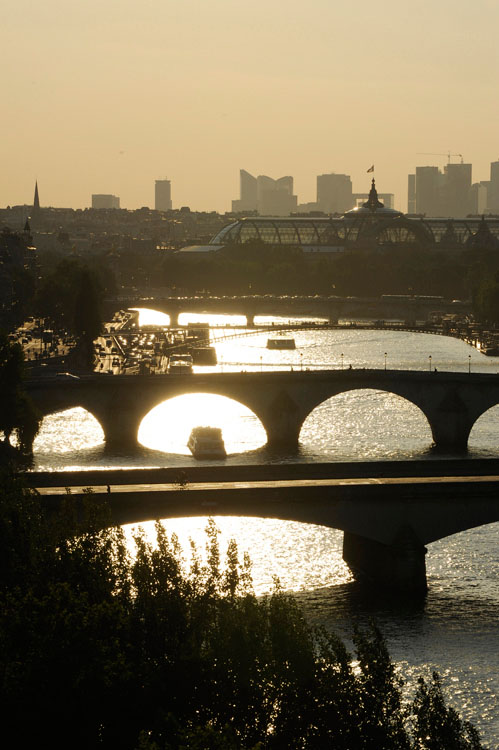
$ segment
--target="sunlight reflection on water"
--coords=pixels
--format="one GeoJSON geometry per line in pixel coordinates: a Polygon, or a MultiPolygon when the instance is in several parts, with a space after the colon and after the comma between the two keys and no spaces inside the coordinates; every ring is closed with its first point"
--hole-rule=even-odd
{"type": "MultiPolygon", "coordinates": [[[[218,529],[222,562],[230,539],[244,540],[238,547],[240,563],[245,553],[250,555],[255,592],[261,594],[268,592],[273,586],[274,576],[278,578],[283,589],[297,591],[345,583],[352,580],[351,573],[342,558],[342,532],[317,526],[273,519],[219,516],[214,518],[218,529]]],[[[176,534],[183,549],[187,566],[190,560],[190,539],[194,542],[199,551],[204,552],[207,538],[205,532],[207,521],[206,517],[167,519],[162,522],[169,535],[176,534]]],[[[141,525],[151,542],[155,541],[154,522],[149,522],[141,525]]],[[[134,526],[126,526],[126,533],[131,540],[134,526]]]]}
{"type": "Polygon", "coordinates": [[[202,393],[176,397],[162,403],[149,412],[140,425],[138,439],[144,446],[158,450],[185,455],[190,455],[187,443],[192,428],[196,426],[212,426],[221,427],[227,452],[230,453],[253,450],[265,444],[266,440],[265,432],[260,422],[250,410],[230,399],[215,395],[202,393]]]}

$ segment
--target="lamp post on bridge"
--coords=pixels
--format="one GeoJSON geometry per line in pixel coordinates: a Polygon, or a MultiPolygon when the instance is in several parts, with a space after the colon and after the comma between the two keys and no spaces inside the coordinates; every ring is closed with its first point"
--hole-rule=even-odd
{"type": "Polygon", "coordinates": [[[344,355],[343,353],[342,353],[340,354],[341,362],[341,368],[343,371],[344,355]]]}
{"type": "Polygon", "coordinates": [[[300,352],[300,370],[303,371],[303,354],[304,353],[300,352]]]}
{"type": "Polygon", "coordinates": [[[432,355],[429,355],[428,360],[429,358],[429,370],[431,373],[432,369],[432,355]]]}
{"type": "Polygon", "coordinates": [[[471,354],[469,354],[468,357],[468,372],[470,375],[471,371],[471,354]]]}
{"type": "Polygon", "coordinates": [[[260,367],[262,373],[263,370],[263,355],[261,355],[260,358],[260,367]]]}
{"type": "Polygon", "coordinates": [[[386,372],[387,366],[387,352],[385,352],[384,355],[384,369],[386,372]]]}

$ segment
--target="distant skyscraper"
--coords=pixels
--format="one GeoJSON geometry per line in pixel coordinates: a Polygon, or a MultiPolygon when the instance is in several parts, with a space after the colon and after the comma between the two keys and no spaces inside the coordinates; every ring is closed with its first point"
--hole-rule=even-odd
{"type": "MultiPolygon", "coordinates": [[[[442,217],[462,218],[473,212],[473,208],[477,205],[477,196],[476,191],[472,192],[472,165],[463,163],[455,164],[448,163],[442,173],[437,166],[422,166],[416,168],[415,181],[415,213],[421,214],[431,217],[444,216],[442,217]]],[[[483,193],[479,201],[481,206],[483,199],[483,193]]]]}
{"type": "Polygon", "coordinates": [[[416,208],[415,213],[430,216],[443,216],[440,194],[441,194],[442,175],[438,167],[434,166],[421,166],[416,168],[415,185],[416,198],[415,199],[416,208]]]}
{"type": "Polygon", "coordinates": [[[472,184],[470,191],[470,213],[474,215],[484,214],[488,209],[488,190],[490,183],[488,182],[480,182],[472,184]]]}
{"type": "Polygon", "coordinates": [[[244,209],[256,210],[257,206],[257,179],[247,171],[242,169],[240,172],[240,201],[244,209]]]}
{"type": "Polygon", "coordinates": [[[472,211],[471,200],[472,170],[472,165],[463,163],[455,164],[448,163],[444,168],[444,177],[442,187],[442,191],[443,215],[451,217],[462,218],[468,215],[472,211]]]}
{"type": "Polygon", "coordinates": [[[408,208],[407,210],[409,214],[416,214],[416,178],[415,174],[408,174],[408,208]]]}
{"type": "Polygon", "coordinates": [[[232,200],[232,208],[233,212],[246,211],[256,211],[261,215],[267,215],[286,216],[296,209],[298,199],[293,194],[293,178],[289,176],[282,177],[276,180],[262,174],[256,178],[245,170],[240,170],[240,200],[232,200]]]}
{"type": "Polygon", "coordinates": [[[155,209],[158,211],[168,211],[172,210],[171,189],[171,181],[166,179],[164,179],[155,181],[155,209]]]}
{"type": "Polygon", "coordinates": [[[488,198],[487,205],[488,211],[495,214],[499,214],[499,161],[491,162],[490,169],[490,180],[488,188],[488,198]]]}
{"type": "Polygon", "coordinates": [[[317,205],[318,209],[327,213],[343,213],[353,207],[352,188],[352,183],[349,175],[331,173],[317,176],[317,205]]]}
{"type": "Polygon", "coordinates": [[[97,209],[120,209],[120,197],[109,194],[92,194],[92,208],[97,209]]]}
{"type": "Polygon", "coordinates": [[[257,179],[257,210],[260,215],[279,216],[286,216],[296,209],[297,203],[297,197],[293,195],[293,178],[289,176],[282,177],[275,180],[269,177],[261,175],[257,179]]]}

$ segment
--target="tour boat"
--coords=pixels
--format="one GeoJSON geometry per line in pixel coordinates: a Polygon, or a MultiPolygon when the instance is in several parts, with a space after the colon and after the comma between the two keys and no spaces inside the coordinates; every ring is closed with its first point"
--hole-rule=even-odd
{"type": "Polygon", "coordinates": [[[288,349],[288,350],[296,348],[295,339],[291,337],[278,336],[274,338],[267,338],[267,349],[275,349],[279,350],[288,349]]]}
{"type": "Polygon", "coordinates": [[[222,429],[215,427],[203,426],[199,426],[192,429],[187,445],[195,458],[200,459],[217,459],[226,458],[226,452],[222,435],[222,429]]]}
{"type": "Polygon", "coordinates": [[[170,355],[168,363],[168,374],[192,374],[193,370],[193,360],[191,355],[187,354],[179,354],[175,355],[170,355]]]}

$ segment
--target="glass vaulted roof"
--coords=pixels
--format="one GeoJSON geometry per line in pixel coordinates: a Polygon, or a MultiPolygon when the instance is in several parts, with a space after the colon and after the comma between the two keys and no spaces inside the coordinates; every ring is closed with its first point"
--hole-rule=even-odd
{"type": "Polygon", "coordinates": [[[220,245],[225,244],[241,244],[253,240],[260,240],[267,244],[298,245],[329,245],[336,234],[330,219],[326,218],[273,218],[247,217],[232,223],[225,227],[211,240],[210,244],[220,245]]]}

